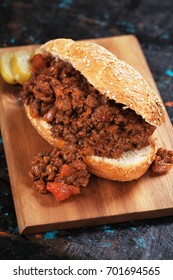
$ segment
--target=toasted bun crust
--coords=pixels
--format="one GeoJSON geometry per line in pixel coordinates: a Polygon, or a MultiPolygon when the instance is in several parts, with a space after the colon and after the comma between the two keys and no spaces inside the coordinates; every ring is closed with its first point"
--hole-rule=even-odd
{"type": "Polygon", "coordinates": [[[138,178],[142,176],[147,170],[153,161],[155,157],[155,153],[156,151],[154,142],[151,142],[150,146],[145,147],[140,150],[130,151],[123,153],[123,154],[120,158],[116,159],[105,158],[96,156],[92,156],[88,157],[85,158],[85,162],[87,166],[87,168],[91,173],[103,178],[112,180],[121,181],[130,181],[138,178]]]}
{"type": "Polygon", "coordinates": [[[164,120],[164,110],[161,102],[157,94],[150,87],[140,74],[131,66],[125,62],[120,60],[114,55],[98,44],[87,42],[76,42],[70,39],[56,39],[48,42],[41,46],[41,50],[49,53],[56,57],[57,57],[72,64],[74,68],[82,73],[82,75],[86,77],[89,83],[93,85],[100,93],[105,95],[119,103],[121,103],[135,111],[139,115],[141,115],[146,122],[156,126],[161,125],[164,120]]]}
{"type": "MultiPolygon", "coordinates": [[[[84,158],[84,160],[87,166],[88,171],[89,171],[93,174],[106,179],[120,181],[130,181],[138,178],[142,176],[147,170],[151,164],[155,157],[156,150],[154,140],[152,140],[150,146],[144,147],[143,149],[139,150],[125,152],[121,157],[117,159],[113,159],[95,156],[88,156],[84,158]]],[[[31,118],[30,111],[28,106],[24,105],[25,107],[26,113],[32,124],[36,129],[39,134],[52,145],[61,149],[65,145],[65,141],[60,138],[53,138],[51,135],[51,125],[46,122],[40,118],[31,118]]]]}

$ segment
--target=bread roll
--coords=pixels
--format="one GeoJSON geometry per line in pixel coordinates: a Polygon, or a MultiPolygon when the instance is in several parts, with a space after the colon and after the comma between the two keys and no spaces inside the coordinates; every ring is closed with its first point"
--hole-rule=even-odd
{"type": "MultiPolygon", "coordinates": [[[[147,122],[152,125],[157,126],[161,125],[164,121],[164,110],[161,102],[158,96],[150,87],[140,74],[131,66],[120,60],[114,55],[102,47],[96,44],[87,42],[75,42],[70,39],[57,39],[48,42],[41,46],[41,52],[53,55],[53,56],[69,63],[77,70],[102,94],[118,103],[124,104],[124,106],[133,110],[147,122]]],[[[129,181],[141,177],[147,170],[155,157],[156,149],[154,141],[150,140],[150,145],[139,150],[124,152],[120,158],[116,159],[112,159],[91,155],[93,156],[85,156],[84,160],[89,171],[97,176],[112,180],[125,181],[129,181]]],[[[40,135],[52,145],[61,149],[65,145],[65,141],[59,138],[57,139],[52,137],[51,132],[51,124],[49,124],[40,117],[33,118],[30,114],[29,107],[25,105],[26,112],[29,119],[40,135]]]]}

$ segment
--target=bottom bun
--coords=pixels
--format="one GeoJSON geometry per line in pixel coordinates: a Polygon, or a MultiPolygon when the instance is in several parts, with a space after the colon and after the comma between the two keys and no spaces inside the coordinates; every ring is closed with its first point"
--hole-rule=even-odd
{"type": "MultiPolygon", "coordinates": [[[[142,176],[147,170],[155,158],[156,148],[153,140],[150,145],[139,150],[124,152],[122,156],[116,159],[100,157],[96,156],[88,156],[84,158],[84,162],[86,163],[88,171],[93,174],[106,179],[120,181],[130,181],[138,178],[142,176]]],[[[25,106],[26,113],[32,124],[36,129],[39,134],[50,144],[60,149],[65,145],[65,141],[60,138],[53,138],[51,134],[51,125],[49,124],[41,118],[33,118],[30,113],[29,106],[25,106]]]]}
{"type": "Polygon", "coordinates": [[[106,158],[95,156],[90,156],[85,158],[85,162],[87,166],[88,171],[100,177],[111,180],[122,181],[130,181],[138,178],[145,174],[147,170],[153,161],[155,157],[156,150],[154,142],[153,141],[150,145],[139,150],[124,152],[122,156],[121,157],[116,159],[106,158]]]}

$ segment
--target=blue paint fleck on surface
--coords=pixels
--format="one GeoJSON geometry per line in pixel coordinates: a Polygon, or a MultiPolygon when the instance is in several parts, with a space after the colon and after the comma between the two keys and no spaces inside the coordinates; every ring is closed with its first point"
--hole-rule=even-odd
{"type": "Polygon", "coordinates": [[[132,230],[135,231],[138,229],[135,227],[131,227],[132,230]]]}
{"type": "Polygon", "coordinates": [[[107,12],[104,16],[104,17],[107,21],[110,17],[110,16],[107,12]]]}
{"type": "Polygon", "coordinates": [[[120,19],[116,21],[116,25],[124,30],[129,33],[134,33],[136,32],[136,28],[134,23],[132,22],[127,21],[123,19],[120,19]]]}
{"type": "Polygon", "coordinates": [[[105,25],[106,27],[107,23],[106,21],[102,21],[101,20],[100,25],[104,27],[105,25]]]}
{"type": "Polygon", "coordinates": [[[166,70],[165,74],[170,77],[173,77],[173,71],[171,69],[167,69],[169,70],[166,70]]]}
{"type": "Polygon", "coordinates": [[[12,231],[13,234],[18,234],[19,232],[19,230],[17,226],[13,228],[12,231]]]}
{"type": "Polygon", "coordinates": [[[49,239],[53,239],[57,237],[58,233],[57,229],[56,231],[52,231],[44,233],[43,235],[44,239],[48,240],[49,239]]]}
{"type": "Polygon", "coordinates": [[[69,235],[67,238],[70,239],[73,237],[69,235]]]}
{"type": "Polygon", "coordinates": [[[81,19],[85,17],[85,14],[84,13],[80,13],[76,15],[79,19],[81,19]]]}
{"type": "Polygon", "coordinates": [[[32,43],[33,41],[34,43],[35,39],[34,37],[30,35],[28,38],[32,43]]]}
{"type": "Polygon", "coordinates": [[[163,33],[161,36],[162,39],[169,39],[170,35],[169,37],[169,33],[163,33]]]}
{"type": "Polygon", "coordinates": [[[126,26],[127,22],[124,20],[120,20],[122,19],[118,20],[117,19],[116,24],[119,26],[126,26]]]}
{"type": "Polygon", "coordinates": [[[136,32],[135,28],[129,27],[127,27],[126,30],[127,33],[135,33],[136,32]]]}
{"type": "Polygon", "coordinates": [[[108,233],[115,234],[115,230],[113,229],[111,229],[111,227],[107,225],[104,225],[102,229],[103,229],[104,232],[108,233]]]}
{"type": "Polygon", "coordinates": [[[156,239],[155,236],[151,236],[151,240],[155,240],[156,239]]]}
{"type": "Polygon", "coordinates": [[[16,38],[10,38],[10,43],[13,44],[16,42],[16,38]]]}
{"type": "Polygon", "coordinates": [[[58,4],[58,8],[62,9],[66,9],[74,2],[71,0],[64,0],[59,3],[58,4]]]}
{"type": "Polygon", "coordinates": [[[15,235],[19,234],[19,230],[17,226],[9,226],[8,230],[9,228],[9,233],[13,235],[15,235]]]}
{"type": "Polygon", "coordinates": [[[111,246],[111,242],[105,242],[102,246],[102,247],[109,248],[111,246]]]}
{"type": "Polygon", "coordinates": [[[145,239],[142,237],[140,238],[133,238],[133,239],[137,244],[138,246],[145,249],[147,246],[145,239]]]}

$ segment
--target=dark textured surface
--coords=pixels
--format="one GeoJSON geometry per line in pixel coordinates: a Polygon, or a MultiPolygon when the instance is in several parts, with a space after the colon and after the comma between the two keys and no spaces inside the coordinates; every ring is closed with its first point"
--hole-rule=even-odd
{"type": "MultiPolygon", "coordinates": [[[[83,1],[71,0],[55,1],[51,0],[47,1],[32,0],[28,1],[13,1],[7,0],[0,2],[0,47],[41,43],[53,38],[63,37],[79,39],[105,37],[126,34],[132,34],[136,35],[141,44],[171,120],[173,124],[173,18],[172,14],[173,8],[173,1],[140,0],[102,1],[83,1]]],[[[19,236],[16,220],[8,173],[3,147],[2,139],[0,139],[0,258],[3,259],[173,259],[173,217],[169,217],[152,220],[110,225],[64,231],[57,231],[42,233],[25,237],[19,236]]]]}

